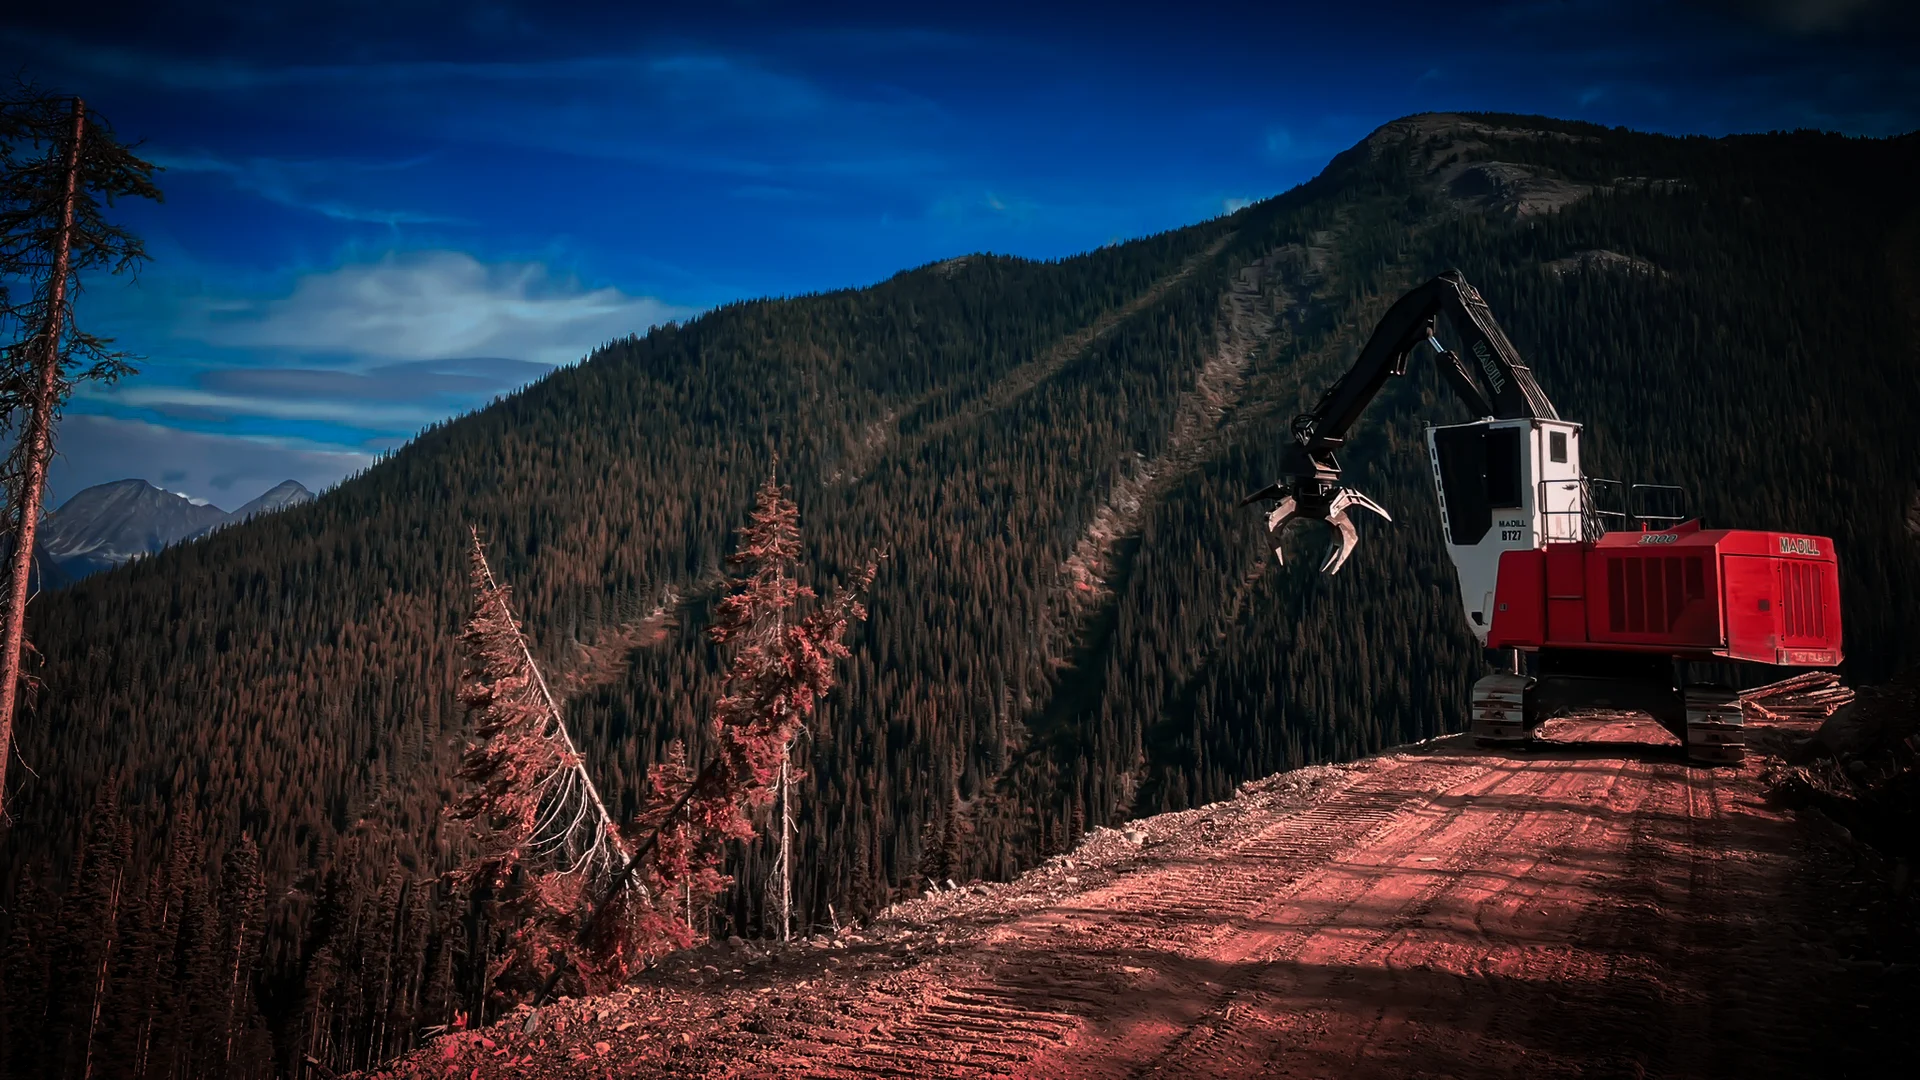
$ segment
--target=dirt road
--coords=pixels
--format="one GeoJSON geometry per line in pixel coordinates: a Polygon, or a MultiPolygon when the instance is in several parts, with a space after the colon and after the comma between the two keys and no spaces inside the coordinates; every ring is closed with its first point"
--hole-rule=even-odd
{"type": "Polygon", "coordinates": [[[1142,833],[1100,832],[1078,851],[1009,886],[946,893],[909,905],[862,933],[775,958],[720,947],[681,977],[665,972],[618,998],[549,1013],[546,1050],[527,1059],[534,1075],[757,1077],[1456,1077],[1869,1075],[1867,1064],[1911,1019],[1912,971],[1846,960],[1858,897],[1842,884],[1854,866],[1840,838],[1763,802],[1757,761],[1742,769],[1689,769],[1653,725],[1623,721],[1559,731],[1566,744],[1522,753],[1487,752],[1458,737],[1345,766],[1286,773],[1224,804],[1146,821],[1142,833]],[[572,1066],[550,1073],[537,1060],[569,1047],[572,1066]]]}

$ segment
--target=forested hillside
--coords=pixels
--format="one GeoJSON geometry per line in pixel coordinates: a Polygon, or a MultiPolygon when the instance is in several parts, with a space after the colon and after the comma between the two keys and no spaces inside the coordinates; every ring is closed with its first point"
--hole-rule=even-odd
{"type": "MultiPolygon", "coordinates": [[[[450,855],[441,812],[466,734],[455,700],[468,525],[477,525],[545,663],[561,672],[606,627],[669,602],[674,630],[636,654],[624,683],[596,690],[571,709],[589,767],[618,812],[636,807],[647,766],[683,737],[698,757],[721,660],[703,634],[723,561],[777,452],[793,488],[811,563],[848,574],[877,546],[890,549],[844,679],[807,742],[795,904],[808,919],[846,918],[917,887],[924,868],[955,877],[1011,875],[1087,827],[1214,800],[1243,780],[1460,728],[1480,662],[1442,549],[1420,423],[1463,418],[1431,371],[1388,388],[1344,457],[1351,480],[1395,514],[1362,524],[1362,546],[1346,569],[1327,580],[1316,558],[1276,566],[1258,513],[1236,501],[1271,480],[1291,420],[1356,354],[1375,320],[1405,287],[1459,266],[1500,319],[1563,416],[1587,423],[1589,471],[1683,484],[1711,525],[1792,529],[1836,537],[1843,571],[1849,678],[1870,683],[1912,658],[1920,625],[1920,546],[1904,522],[1920,479],[1920,138],[1870,141],[1807,133],[1676,140],[1541,118],[1428,116],[1388,125],[1312,182],[1233,216],[1053,264],[976,254],[904,273],[878,286],[735,306],[611,345],[509,399],[426,432],[400,452],[314,502],[229,529],[41,598],[32,635],[46,660],[39,708],[20,731],[20,794],[5,845],[5,896],[32,876],[57,895],[107,787],[128,818],[125,843],[97,827],[81,881],[105,889],[104,865],[162,899],[193,881],[208,929],[153,944],[125,905],[68,904],[62,930],[78,943],[139,939],[179,963],[149,960],[117,982],[60,975],[61,966],[102,963],[82,945],[8,949],[4,985],[50,970],[59,1016],[85,1014],[86,994],[125,994],[92,1063],[146,1058],[139,1011],[199,983],[216,950],[253,947],[236,926],[257,847],[266,922],[251,1061],[314,1052],[339,1067],[403,1048],[419,1023],[444,1023],[470,990],[476,945],[430,884],[450,855]]],[[[70,1044],[21,1019],[10,997],[7,1053],[15,1076],[79,1068],[70,1044]]],[[[757,931],[766,853],[745,851],[713,932],[757,931]]]]}

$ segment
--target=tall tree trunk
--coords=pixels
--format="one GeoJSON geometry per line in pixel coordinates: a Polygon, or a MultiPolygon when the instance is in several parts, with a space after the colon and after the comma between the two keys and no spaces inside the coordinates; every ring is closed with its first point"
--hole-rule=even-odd
{"type": "MultiPolygon", "coordinates": [[[[688,874],[684,884],[684,891],[683,910],[690,937],[697,934],[693,919],[694,908],[692,898],[692,892],[693,874],[688,874]]],[[[689,803],[683,810],[683,840],[685,835],[690,834],[691,826],[691,806],[689,803]]]]}
{"type": "MultiPolygon", "coordinates": [[[[170,981],[163,973],[170,973],[177,943],[169,940],[166,932],[167,920],[172,913],[170,893],[162,893],[163,898],[160,917],[156,923],[157,933],[150,988],[145,993],[146,1014],[139,1027],[134,1056],[135,1074],[136,1080],[143,1080],[147,1075],[154,1012],[160,1008],[159,996],[162,988],[170,981]]],[[[156,880],[160,871],[155,870],[156,880]]]]}
{"type": "Polygon", "coordinates": [[[24,471],[13,494],[20,516],[10,563],[4,627],[0,629],[0,807],[4,807],[6,769],[10,761],[13,723],[25,636],[24,616],[28,597],[37,526],[43,503],[45,479],[50,457],[52,413],[60,361],[60,340],[66,297],[72,229],[85,115],[83,101],[74,98],[72,136],[67,151],[65,194],[45,317],[34,362],[35,387],[22,440],[26,449],[24,471]]]}
{"type": "Polygon", "coordinates": [[[779,936],[783,942],[790,940],[791,928],[791,819],[790,801],[791,789],[789,762],[791,747],[790,742],[781,761],[779,780],[780,831],[779,840],[779,884],[778,907],[780,922],[779,936]]]}
{"type": "Polygon", "coordinates": [[[91,1055],[94,1038],[97,1030],[102,1006],[106,994],[109,968],[115,946],[120,890],[124,872],[123,868],[116,873],[104,922],[106,939],[102,944],[102,953],[93,994],[83,1057],[82,1080],[90,1080],[92,1064],[91,1055]]]}
{"type": "MultiPolygon", "coordinates": [[[[791,871],[790,843],[791,825],[790,800],[790,765],[793,741],[789,739],[783,746],[778,785],[779,821],[778,868],[779,882],[778,910],[780,922],[779,937],[782,942],[790,941],[791,929],[790,907],[791,903],[790,875],[791,871]]],[[[778,609],[775,614],[776,638],[780,643],[780,650],[784,655],[789,647],[786,638],[784,609],[778,609]]],[[[785,592],[787,564],[783,561],[776,565],[780,589],[785,592]]],[[[777,477],[777,466],[769,477],[777,477]]]]}
{"type": "Polygon", "coordinates": [[[238,1009],[241,980],[241,963],[246,931],[246,912],[242,911],[237,916],[238,924],[234,934],[234,951],[227,994],[227,1015],[222,1059],[223,1065],[231,1065],[233,1036],[238,1009]]]}

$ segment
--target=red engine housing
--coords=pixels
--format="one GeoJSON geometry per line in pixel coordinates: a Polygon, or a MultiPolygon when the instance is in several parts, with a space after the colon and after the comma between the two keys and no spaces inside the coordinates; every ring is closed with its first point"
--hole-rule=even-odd
{"type": "Polygon", "coordinates": [[[1703,660],[1718,658],[1797,666],[1835,666],[1843,660],[1838,572],[1834,546],[1830,538],[1747,530],[1702,530],[1696,521],[1669,530],[1608,533],[1597,541],[1549,544],[1543,549],[1506,551],[1500,559],[1488,646],[1650,652],[1703,660]]]}

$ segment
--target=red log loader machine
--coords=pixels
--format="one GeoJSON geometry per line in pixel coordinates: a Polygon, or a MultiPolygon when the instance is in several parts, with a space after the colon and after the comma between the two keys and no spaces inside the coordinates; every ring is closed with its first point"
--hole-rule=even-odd
{"type": "Polygon", "coordinates": [[[1295,520],[1321,520],[1336,532],[1321,570],[1337,574],[1359,539],[1348,512],[1358,507],[1392,520],[1378,503],[1344,484],[1334,452],[1389,377],[1405,374],[1413,353],[1430,350],[1447,383],[1478,421],[1425,428],[1425,437],[1448,555],[1456,569],[1467,625],[1501,670],[1476,682],[1471,701],[1472,734],[1483,744],[1527,744],[1543,721],[1561,713],[1600,709],[1647,713],[1677,737],[1694,763],[1737,763],[1745,752],[1737,689],[1689,682],[1689,664],[1740,661],[1795,667],[1835,667],[1842,659],[1837,557],[1830,538],[1769,531],[1703,528],[1700,521],[1676,512],[1678,488],[1596,479],[1581,472],[1581,424],[1560,418],[1477,292],[1457,270],[1448,270],[1399,299],[1386,313],[1350,370],[1330,387],[1312,410],[1295,418],[1278,481],[1240,502],[1273,501],[1266,525],[1276,538],[1295,520]],[[1435,337],[1442,313],[1464,343],[1470,363],[1435,337]]]}

